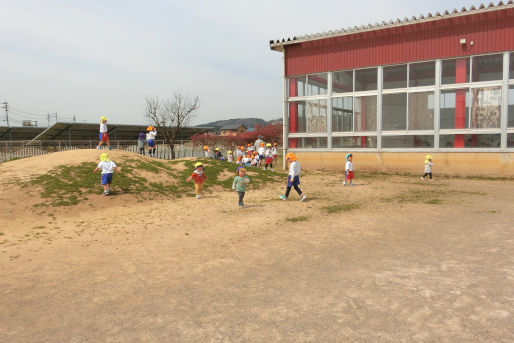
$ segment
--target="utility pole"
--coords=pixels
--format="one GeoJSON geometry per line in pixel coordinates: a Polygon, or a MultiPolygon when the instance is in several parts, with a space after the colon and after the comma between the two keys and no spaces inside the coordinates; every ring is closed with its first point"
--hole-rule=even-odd
{"type": "Polygon", "coordinates": [[[2,108],[5,109],[5,113],[6,117],[7,126],[10,127],[9,123],[8,110],[8,104],[5,100],[2,104],[3,105],[2,108]]]}
{"type": "Polygon", "coordinates": [[[76,117],[74,114],[73,119],[74,124],[76,121],[76,117]]]}
{"type": "Polygon", "coordinates": [[[49,127],[50,121],[50,115],[51,114],[47,113],[47,127],[49,127]]]}

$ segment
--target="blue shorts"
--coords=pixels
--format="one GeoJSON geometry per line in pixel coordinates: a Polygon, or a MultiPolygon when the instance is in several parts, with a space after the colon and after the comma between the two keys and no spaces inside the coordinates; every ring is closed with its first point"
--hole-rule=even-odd
{"type": "Polygon", "coordinates": [[[150,138],[147,142],[149,147],[155,147],[155,141],[151,139],[150,138]]]}
{"type": "Polygon", "coordinates": [[[291,176],[289,174],[288,177],[288,181],[287,186],[289,187],[296,186],[300,185],[300,181],[299,176],[295,176],[293,180],[291,180],[291,176]]]}
{"type": "Polygon", "coordinates": [[[259,160],[263,160],[264,158],[264,156],[263,155],[259,155],[259,160]]]}
{"type": "Polygon", "coordinates": [[[109,174],[102,174],[102,180],[101,178],[102,185],[110,184],[112,183],[112,179],[113,175],[112,173],[107,173],[109,174]]]}

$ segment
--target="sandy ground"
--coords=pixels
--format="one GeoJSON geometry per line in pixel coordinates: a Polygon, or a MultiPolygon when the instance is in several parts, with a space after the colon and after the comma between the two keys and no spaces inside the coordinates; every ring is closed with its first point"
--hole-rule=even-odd
{"type": "MultiPolygon", "coordinates": [[[[112,197],[94,197],[92,202],[35,213],[31,206],[37,199],[37,188],[32,192],[5,185],[0,191],[0,342],[513,342],[514,286],[514,182],[438,178],[433,184],[413,177],[397,176],[359,179],[358,161],[354,161],[358,186],[341,187],[341,174],[309,173],[303,177],[301,186],[308,198],[303,204],[293,192],[288,202],[277,200],[284,187],[277,184],[247,193],[247,209],[238,209],[236,193],[225,191],[209,194],[200,200],[189,197],[178,199],[158,198],[151,202],[138,203],[128,196],[112,197]],[[361,207],[347,212],[327,213],[326,206],[356,203],[361,207]]],[[[10,162],[0,165],[1,180],[45,172],[60,164],[84,162],[81,152],[68,152],[10,162]]]]}

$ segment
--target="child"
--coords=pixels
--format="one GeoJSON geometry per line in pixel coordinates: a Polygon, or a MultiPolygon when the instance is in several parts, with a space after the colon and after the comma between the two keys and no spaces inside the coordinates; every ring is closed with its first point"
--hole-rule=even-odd
{"type": "Polygon", "coordinates": [[[253,158],[251,164],[251,166],[256,166],[254,167],[258,166],[259,161],[258,154],[257,155],[254,151],[253,156],[253,158]]]}
{"type": "Polygon", "coordinates": [[[219,149],[220,148],[215,148],[214,158],[220,160],[221,160],[222,156],[223,157],[219,149]]]}
{"type": "Polygon", "coordinates": [[[238,205],[241,207],[245,207],[243,200],[245,195],[246,187],[248,184],[250,180],[249,179],[246,175],[246,169],[242,166],[237,168],[237,172],[238,174],[234,179],[232,187],[232,189],[237,191],[239,198],[238,205]]]}
{"type": "Polygon", "coordinates": [[[140,132],[138,139],[138,145],[139,153],[143,155],[145,155],[145,149],[144,151],[145,145],[145,137],[146,139],[145,133],[140,132]]]}
{"type": "Polygon", "coordinates": [[[269,164],[270,168],[270,169],[273,173],[273,155],[271,145],[270,143],[267,143],[265,153],[265,165],[264,170],[266,170],[269,164]]]}
{"type": "Polygon", "coordinates": [[[247,151],[249,152],[253,152],[255,150],[253,145],[250,143],[248,143],[247,146],[247,151]]]}
{"type": "Polygon", "coordinates": [[[209,158],[210,156],[210,150],[208,146],[206,144],[204,147],[203,145],[204,156],[205,158],[209,158]]]}
{"type": "Polygon", "coordinates": [[[230,151],[227,151],[227,161],[230,163],[234,162],[233,161],[233,156],[232,151],[228,150],[230,151]]]}
{"type": "Polygon", "coordinates": [[[292,186],[296,190],[300,197],[300,201],[305,201],[306,197],[298,186],[300,183],[300,178],[299,180],[300,172],[301,168],[296,156],[293,155],[287,160],[291,161],[289,168],[288,181],[285,195],[280,195],[280,199],[285,201],[288,197],[292,186]]]}
{"type": "Polygon", "coordinates": [[[349,182],[349,186],[354,186],[353,183],[354,176],[352,158],[353,160],[353,158],[352,154],[348,153],[346,156],[346,162],[347,160],[345,167],[345,181],[343,182],[343,186],[347,186],[346,185],[347,180],[349,182]]]}
{"type": "Polygon", "coordinates": [[[261,167],[263,159],[264,159],[265,147],[264,149],[265,144],[263,141],[261,144],[260,142],[260,146],[257,150],[259,157],[259,167],[261,167]]]}
{"type": "Polygon", "coordinates": [[[237,159],[236,164],[240,164],[241,166],[242,162],[242,158],[244,158],[240,155],[236,157],[238,158],[237,159]]]}
{"type": "Polygon", "coordinates": [[[203,165],[200,161],[195,164],[195,169],[190,177],[185,180],[188,182],[194,179],[195,187],[196,199],[200,199],[201,197],[201,193],[203,189],[203,184],[206,179],[207,181],[207,178],[204,173],[203,165]]]}
{"type": "Polygon", "coordinates": [[[278,145],[277,143],[273,143],[272,154],[273,159],[273,163],[275,163],[276,164],[278,156],[278,145]]]}
{"type": "Polygon", "coordinates": [[[252,161],[250,155],[246,155],[242,160],[243,165],[247,166],[251,166],[250,165],[252,161]]]}
{"type": "Polygon", "coordinates": [[[434,181],[434,179],[432,177],[432,167],[434,163],[432,161],[432,156],[430,155],[426,155],[425,157],[424,166],[425,164],[424,172],[425,172],[423,177],[421,177],[421,180],[424,181],[424,179],[428,174],[430,178],[429,181],[434,181]]]}
{"type": "Polygon", "coordinates": [[[147,139],[149,154],[150,157],[156,157],[156,145],[155,140],[157,133],[156,129],[152,126],[148,126],[147,131],[146,139],[147,139]]]}
{"type": "Polygon", "coordinates": [[[102,146],[105,141],[110,151],[112,149],[110,145],[110,143],[108,135],[107,122],[107,118],[103,115],[100,119],[100,127],[99,132],[100,130],[99,139],[100,141],[97,147],[97,149],[102,149],[102,146]]]}
{"type": "Polygon", "coordinates": [[[102,170],[101,176],[102,174],[101,182],[104,188],[104,195],[110,195],[110,187],[112,180],[113,172],[117,174],[119,173],[117,166],[114,162],[109,160],[107,153],[102,153],[100,156],[100,162],[97,166],[93,171],[93,174],[100,170],[102,170]]]}

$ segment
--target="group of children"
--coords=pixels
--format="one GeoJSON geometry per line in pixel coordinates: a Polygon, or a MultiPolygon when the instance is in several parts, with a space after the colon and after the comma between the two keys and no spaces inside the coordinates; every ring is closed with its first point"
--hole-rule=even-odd
{"type": "Polygon", "coordinates": [[[234,162],[242,166],[262,167],[264,163],[263,169],[265,170],[269,167],[273,173],[273,163],[277,163],[276,162],[278,155],[278,143],[267,143],[261,142],[256,150],[252,144],[248,144],[246,151],[244,146],[238,146],[235,152],[231,151],[227,151],[227,162],[234,162]]]}
{"type": "Polygon", "coordinates": [[[157,131],[155,127],[151,126],[147,126],[146,134],[142,132],[139,134],[138,141],[138,145],[139,153],[143,155],[145,155],[145,141],[148,147],[148,153],[150,157],[156,157],[156,144],[155,140],[157,135],[157,131]]]}

